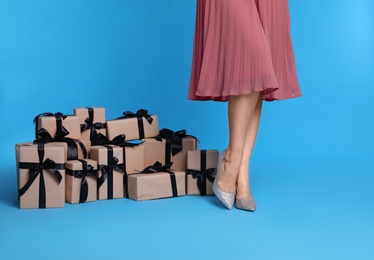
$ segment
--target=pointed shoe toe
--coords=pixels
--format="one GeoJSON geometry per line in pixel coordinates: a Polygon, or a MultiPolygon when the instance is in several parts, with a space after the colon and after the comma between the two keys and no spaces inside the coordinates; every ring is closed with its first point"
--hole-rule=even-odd
{"type": "Polygon", "coordinates": [[[247,211],[254,212],[256,209],[256,202],[252,199],[248,200],[244,199],[236,199],[235,206],[236,208],[247,211]]]}

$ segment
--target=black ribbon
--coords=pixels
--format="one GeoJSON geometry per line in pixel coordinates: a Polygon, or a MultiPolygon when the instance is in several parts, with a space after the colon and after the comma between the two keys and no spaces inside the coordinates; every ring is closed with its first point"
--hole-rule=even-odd
{"type": "Polygon", "coordinates": [[[107,165],[99,165],[97,170],[101,171],[102,175],[101,176],[98,180],[98,188],[97,186],[98,190],[104,182],[107,181],[108,193],[108,199],[113,199],[113,172],[114,170],[123,171],[123,165],[117,163],[119,162],[118,158],[114,157],[113,154],[113,147],[106,145],[107,151],[107,165]]]}
{"type": "Polygon", "coordinates": [[[128,179],[127,166],[126,161],[127,163],[126,156],[126,149],[127,148],[123,147],[123,163],[122,168],[124,175],[123,185],[124,185],[125,198],[129,198],[129,194],[128,179]]]}
{"type": "Polygon", "coordinates": [[[69,131],[63,126],[62,122],[67,116],[62,114],[61,112],[58,112],[54,114],[49,112],[45,112],[47,113],[42,113],[36,116],[35,117],[33,121],[35,125],[35,133],[36,137],[34,138],[38,139],[38,135],[39,125],[38,121],[39,117],[54,116],[56,119],[56,138],[60,138],[65,136],[69,134],[69,131]]]}
{"type": "Polygon", "coordinates": [[[97,178],[97,170],[95,170],[93,166],[89,164],[84,160],[79,160],[82,164],[82,170],[76,170],[74,171],[70,169],[66,169],[65,173],[76,178],[80,178],[82,179],[81,183],[80,196],[79,203],[82,203],[86,201],[88,196],[88,190],[89,190],[87,181],[86,177],[91,176],[97,178]]]}
{"type": "Polygon", "coordinates": [[[142,172],[143,173],[150,173],[150,174],[158,172],[165,172],[169,173],[170,177],[172,191],[172,195],[173,197],[177,197],[178,195],[177,185],[176,181],[176,177],[174,172],[170,171],[171,165],[172,167],[172,162],[171,162],[167,164],[163,165],[158,161],[152,165],[145,168],[142,172]]]}
{"type": "Polygon", "coordinates": [[[90,130],[90,140],[93,140],[97,135],[97,131],[106,127],[106,125],[105,123],[97,122],[93,123],[94,117],[94,109],[90,107],[86,107],[88,111],[88,116],[85,120],[85,123],[80,125],[81,131],[82,132],[87,131],[85,130],[90,130]]]}
{"type": "Polygon", "coordinates": [[[122,147],[134,147],[139,145],[143,143],[144,142],[136,143],[135,142],[126,140],[126,136],[123,134],[117,136],[111,140],[110,140],[105,136],[99,132],[91,142],[92,145],[103,145],[101,146],[109,145],[114,145],[122,147]]]}
{"type": "Polygon", "coordinates": [[[167,164],[171,163],[171,156],[172,144],[171,140],[166,139],[165,146],[165,164],[167,164]]]}
{"type": "Polygon", "coordinates": [[[45,170],[51,174],[56,177],[58,183],[60,184],[62,179],[62,174],[57,170],[65,170],[65,164],[58,164],[48,158],[44,161],[44,144],[38,144],[37,151],[38,149],[38,155],[39,163],[19,162],[19,169],[29,169],[30,178],[26,183],[19,191],[19,197],[21,197],[30,187],[36,179],[38,175],[40,176],[39,181],[39,208],[46,208],[46,189],[44,179],[44,175],[43,171],[45,170]]]}
{"type": "Polygon", "coordinates": [[[67,153],[67,160],[77,160],[78,158],[78,144],[81,148],[82,152],[85,159],[87,158],[87,151],[84,145],[81,141],[65,137],[57,137],[57,136],[53,138],[47,130],[43,128],[42,128],[38,130],[37,135],[41,137],[40,138],[33,141],[34,145],[39,143],[44,144],[52,142],[63,142],[67,143],[68,150],[67,153]]]}
{"type": "MultiPolygon", "coordinates": [[[[195,136],[189,135],[186,134],[186,130],[180,130],[175,132],[169,129],[165,128],[164,128],[159,131],[159,135],[158,135],[154,138],[159,141],[162,141],[162,139],[165,139],[171,142],[171,154],[174,156],[178,153],[183,150],[183,148],[182,139],[186,137],[191,137],[197,140],[198,142],[198,140],[195,136]]],[[[170,157],[170,153],[168,156],[170,157]]]]}
{"type": "Polygon", "coordinates": [[[217,168],[211,168],[207,169],[206,166],[206,150],[201,150],[200,157],[200,170],[191,169],[187,169],[187,174],[191,174],[194,179],[197,179],[197,186],[201,195],[206,195],[206,182],[207,178],[212,184],[215,178],[214,173],[216,169],[217,168]]]}
{"type": "Polygon", "coordinates": [[[133,112],[129,111],[127,111],[123,112],[123,116],[116,118],[118,119],[137,118],[138,125],[139,139],[144,139],[145,137],[144,127],[143,118],[145,118],[149,124],[152,124],[153,120],[153,118],[148,114],[148,110],[143,109],[139,109],[135,114],[133,112]]]}

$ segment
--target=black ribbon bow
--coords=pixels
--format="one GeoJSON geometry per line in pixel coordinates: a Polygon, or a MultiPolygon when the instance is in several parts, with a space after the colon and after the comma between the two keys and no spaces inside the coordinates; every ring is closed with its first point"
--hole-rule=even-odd
{"type": "Polygon", "coordinates": [[[139,109],[135,114],[133,112],[129,111],[127,111],[123,112],[123,116],[116,118],[118,119],[137,118],[138,125],[139,139],[144,139],[145,137],[144,126],[143,122],[143,118],[145,118],[148,123],[152,125],[153,119],[148,113],[148,110],[143,109],[139,109]]]}
{"type": "Polygon", "coordinates": [[[61,173],[57,170],[65,170],[65,164],[57,164],[52,160],[48,158],[44,161],[44,144],[38,144],[38,155],[39,163],[19,162],[19,169],[30,169],[29,173],[30,177],[26,183],[19,191],[19,197],[23,196],[33,183],[37,177],[40,176],[39,181],[39,208],[46,208],[46,189],[44,179],[44,170],[54,176],[59,184],[61,183],[62,177],[61,173]]]}
{"type": "Polygon", "coordinates": [[[34,144],[44,144],[52,142],[63,142],[67,143],[68,150],[67,151],[67,160],[77,160],[78,158],[78,150],[77,143],[81,148],[84,158],[87,158],[87,151],[83,143],[79,140],[75,140],[70,138],[64,137],[52,137],[46,129],[42,128],[38,130],[37,135],[41,137],[33,141],[34,144]]]}
{"type": "Polygon", "coordinates": [[[166,172],[170,171],[170,169],[173,163],[171,162],[167,164],[163,165],[158,161],[157,161],[152,165],[147,167],[141,172],[144,173],[151,173],[162,172],[166,172]]]}
{"type": "Polygon", "coordinates": [[[201,195],[206,195],[206,182],[207,178],[212,184],[215,178],[214,174],[216,169],[217,168],[209,168],[204,171],[192,169],[187,169],[187,174],[191,174],[194,179],[197,179],[197,184],[199,191],[201,195]]]}
{"type": "Polygon", "coordinates": [[[200,153],[200,170],[192,169],[187,169],[187,174],[191,174],[194,179],[197,179],[197,186],[201,195],[206,195],[206,182],[207,178],[212,184],[216,176],[214,176],[216,168],[208,168],[207,170],[206,163],[206,159],[207,159],[206,155],[207,150],[201,150],[200,153]]]}
{"type": "Polygon", "coordinates": [[[136,117],[141,118],[143,117],[149,122],[147,123],[152,124],[153,120],[153,118],[148,114],[148,110],[143,109],[139,109],[136,113],[130,112],[132,111],[127,111],[123,112],[123,116],[122,116],[116,119],[121,119],[132,118],[136,117]]]}
{"type": "Polygon", "coordinates": [[[96,133],[91,141],[91,145],[93,146],[102,145],[108,145],[110,141],[109,140],[106,136],[100,133],[96,133]]]}
{"type": "Polygon", "coordinates": [[[170,170],[171,167],[173,163],[171,162],[167,164],[163,165],[158,161],[157,161],[152,165],[147,167],[141,172],[144,173],[148,173],[150,174],[160,172],[165,172],[169,173],[170,177],[172,193],[173,198],[178,196],[177,184],[176,181],[175,173],[171,171],[170,170]]]}
{"type": "Polygon", "coordinates": [[[61,112],[58,112],[54,114],[49,112],[44,112],[46,113],[42,113],[36,116],[35,117],[33,121],[35,125],[35,131],[36,139],[38,139],[38,135],[39,125],[38,120],[40,117],[53,116],[56,118],[56,138],[60,138],[64,137],[69,134],[69,131],[63,126],[62,122],[67,116],[62,114],[61,112]]]}
{"type": "Polygon", "coordinates": [[[105,136],[100,133],[96,135],[96,137],[92,140],[91,144],[94,145],[114,145],[122,147],[134,147],[139,145],[143,143],[144,142],[136,143],[131,141],[126,140],[126,136],[123,134],[117,136],[111,140],[110,140],[105,136]]]}
{"type": "Polygon", "coordinates": [[[85,123],[80,125],[81,131],[82,132],[87,131],[85,130],[90,130],[90,140],[93,140],[97,135],[97,131],[106,127],[106,124],[101,122],[93,122],[94,118],[94,109],[90,107],[86,107],[88,111],[88,117],[85,119],[85,123]]]}
{"type": "Polygon", "coordinates": [[[91,176],[97,178],[97,170],[95,170],[93,166],[89,164],[84,160],[79,160],[82,164],[82,170],[78,170],[74,171],[69,169],[66,169],[66,174],[68,174],[76,178],[80,178],[82,179],[81,183],[80,196],[79,203],[82,203],[86,201],[88,196],[88,190],[89,190],[87,181],[86,177],[91,176]]]}
{"type": "Polygon", "coordinates": [[[175,132],[169,129],[165,128],[164,128],[159,131],[159,135],[158,135],[154,138],[159,141],[162,141],[162,139],[165,139],[171,143],[171,152],[173,156],[174,156],[181,151],[182,151],[183,147],[182,143],[182,139],[186,137],[191,137],[197,140],[198,140],[195,136],[189,135],[186,134],[186,130],[180,130],[175,132]]]}

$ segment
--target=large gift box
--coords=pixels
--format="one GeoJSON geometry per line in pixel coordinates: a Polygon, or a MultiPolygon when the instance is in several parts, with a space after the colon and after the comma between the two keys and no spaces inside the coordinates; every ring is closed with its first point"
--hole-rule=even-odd
{"type": "Polygon", "coordinates": [[[150,166],[143,170],[143,173],[132,174],[128,176],[129,196],[130,199],[141,201],[142,200],[148,200],[181,196],[186,195],[185,188],[185,172],[179,171],[170,171],[169,167],[161,166],[161,163],[157,162],[152,166],[150,166]]]}
{"type": "Polygon", "coordinates": [[[60,138],[65,137],[75,139],[80,139],[81,137],[79,117],[75,116],[67,116],[60,113],[53,114],[51,113],[44,113],[35,117],[34,121],[36,130],[36,138],[39,138],[39,133],[40,129],[44,129],[50,134],[52,138],[60,138]]]}
{"type": "Polygon", "coordinates": [[[148,138],[143,140],[145,145],[145,165],[150,165],[157,161],[161,162],[163,164],[167,164],[172,162],[172,170],[181,171],[186,171],[187,167],[187,152],[193,150],[197,150],[197,140],[195,137],[186,135],[184,130],[176,132],[166,129],[162,129],[159,135],[155,138],[148,138]]]}
{"type": "Polygon", "coordinates": [[[81,133],[81,140],[92,140],[99,134],[106,136],[106,125],[105,108],[97,107],[94,108],[88,107],[84,108],[74,108],[74,115],[79,117],[81,133]]]}
{"type": "Polygon", "coordinates": [[[153,137],[158,135],[158,117],[155,115],[149,115],[147,110],[142,109],[137,111],[137,113],[128,112],[124,112],[122,117],[120,117],[114,120],[107,120],[107,135],[110,140],[122,134],[126,135],[126,140],[130,140],[143,139],[149,137],[153,137]]]}
{"type": "Polygon", "coordinates": [[[214,180],[215,176],[214,176],[218,161],[218,150],[196,150],[194,151],[188,151],[187,160],[187,195],[213,195],[212,185],[214,180]]]}
{"type": "Polygon", "coordinates": [[[66,171],[66,202],[73,204],[94,201],[96,201],[97,197],[97,162],[93,160],[88,159],[84,160],[72,160],[66,161],[66,171]]]}
{"type": "Polygon", "coordinates": [[[47,146],[43,144],[24,144],[16,144],[17,172],[17,177],[20,207],[21,209],[30,208],[41,208],[64,207],[65,203],[65,169],[64,150],[63,146],[47,146]]]}
{"type": "Polygon", "coordinates": [[[124,198],[124,181],[123,156],[123,151],[122,147],[115,147],[108,145],[102,146],[91,146],[90,157],[91,159],[97,161],[98,167],[98,180],[97,184],[98,186],[97,199],[101,200],[119,198],[124,198]]]}

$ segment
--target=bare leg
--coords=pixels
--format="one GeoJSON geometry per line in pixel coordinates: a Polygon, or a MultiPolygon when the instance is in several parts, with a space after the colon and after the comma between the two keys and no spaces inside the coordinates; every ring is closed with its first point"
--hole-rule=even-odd
{"type": "Polygon", "coordinates": [[[255,142],[257,136],[260,119],[262,107],[262,96],[260,95],[257,102],[254,112],[247,131],[244,143],[243,156],[241,162],[239,173],[237,181],[237,187],[236,194],[237,198],[242,199],[248,200],[252,199],[252,196],[249,183],[249,173],[248,175],[250,160],[255,142]]]}
{"type": "Polygon", "coordinates": [[[218,181],[218,185],[224,192],[235,192],[236,188],[236,183],[242,163],[243,153],[245,149],[245,141],[255,108],[259,98],[260,94],[258,91],[250,94],[242,95],[230,96],[228,102],[229,132],[229,142],[224,163],[222,168],[222,172],[218,181]]]}

